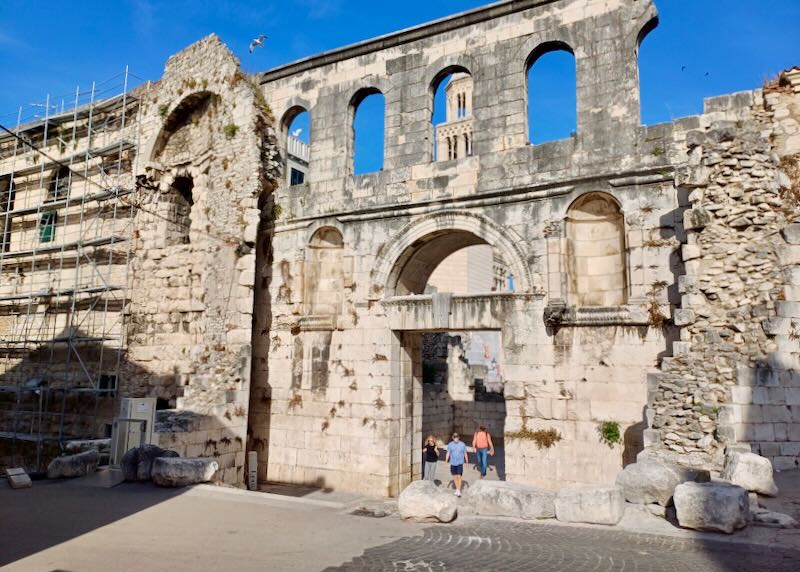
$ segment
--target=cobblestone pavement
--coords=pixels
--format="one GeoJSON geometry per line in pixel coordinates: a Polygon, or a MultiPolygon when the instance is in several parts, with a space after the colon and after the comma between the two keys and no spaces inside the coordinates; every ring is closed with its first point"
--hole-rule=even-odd
{"type": "Polygon", "coordinates": [[[713,541],[690,540],[618,531],[555,526],[520,522],[472,519],[461,524],[431,526],[420,536],[405,538],[372,548],[340,567],[326,570],[357,571],[478,571],[495,570],[592,572],[609,571],[697,572],[702,571],[725,572],[743,571],[796,572],[800,569],[800,551],[747,544],[713,541]]]}

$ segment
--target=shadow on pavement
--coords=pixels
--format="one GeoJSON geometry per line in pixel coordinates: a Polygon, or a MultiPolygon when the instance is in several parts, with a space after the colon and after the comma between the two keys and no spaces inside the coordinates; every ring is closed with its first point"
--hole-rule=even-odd
{"type": "Polygon", "coordinates": [[[159,488],[149,483],[124,483],[112,489],[83,486],[67,480],[55,481],[36,481],[31,489],[16,490],[0,487],[0,566],[4,566],[117,521],[183,494],[188,488],[170,489],[159,488]]]}

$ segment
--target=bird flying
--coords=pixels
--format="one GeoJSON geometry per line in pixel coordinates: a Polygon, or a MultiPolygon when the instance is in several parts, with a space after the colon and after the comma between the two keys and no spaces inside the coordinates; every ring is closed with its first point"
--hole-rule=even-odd
{"type": "Polygon", "coordinates": [[[257,47],[262,47],[264,42],[268,38],[263,33],[256,38],[251,41],[249,45],[249,53],[253,53],[257,47]]]}

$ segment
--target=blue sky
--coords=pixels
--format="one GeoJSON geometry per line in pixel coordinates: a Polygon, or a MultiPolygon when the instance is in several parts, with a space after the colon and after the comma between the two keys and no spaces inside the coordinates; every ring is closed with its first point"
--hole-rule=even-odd
{"type": "MultiPolygon", "coordinates": [[[[42,109],[26,105],[43,101],[48,92],[57,104],[74,96],[75,87],[88,88],[93,80],[114,86],[126,63],[138,78],[158,79],[168,56],[209,33],[216,32],[240,59],[248,72],[260,71],[309,55],[486,4],[476,0],[408,0],[388,3],[362,0],[263,0],[256,2],[228,0],[79,0],[70,3],[34,0],[0,0],[0,68],[3,82],[0,91],[0,124],[15,123],[17,107],[22,104],[28,117],[42,109]],[[264,48],[248,55],[249,40],[262,33],[269,36],[264,48]]],[[[784,68],[800,64],[800,0],[656,0],[662,22],[645,40],[640,55],[643,122],[655,123],[701,112],[702,98],[755,87],[784,68]]],[[[570,66],[543,62],[537,71],[551,87],[549,100],[562,103],[575,92],[570,66]]],[[[544,109],[536,125],[544,138],[567,136],[571,130],[562,127],[575,119],[544,109]]],[[[358,139],[365,145],[369,169],[379,164],[381,144],[366,132],[358,139]]],[[[365,108],[356,120],[375,125],[381,107],[371,110],[365,108]]]]}

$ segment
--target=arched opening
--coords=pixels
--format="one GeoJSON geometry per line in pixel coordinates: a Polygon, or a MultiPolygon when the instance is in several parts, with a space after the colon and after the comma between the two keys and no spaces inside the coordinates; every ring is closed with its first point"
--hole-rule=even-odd
{"type": "Polygon", "coordinates": [[[590,193],[577,199],[569,208],[567,213],[566,230],[567,239],[566,266],[568,274],[569,304],[581,306],[616,306],[626,303],[627,293],[624,230],[624,219],[619,205],[613,197],[603,193],[590,193]]]}
{"type": "Polygon", "coordinates": [[[286,176],[286,183],[290,186],[300,185],[307,181],[309,169],[311,148],[310,143],[310,113],[304,108],[300,106],[294,106],[286,113],[281,124],[284,138],[286,143],[285,148],[286,166],[285,170],[286,176]]]}
{"type": "MultiPolygon", "coordinates": [[[[416,419],[413,439],[421,441],[431,434],[439,447],[444,447],[453,432],[458,432],[467,444],[471,444],[473,434],[482,424],[491,434],[496,454],[488,460],[485,478],[502,481],[505,477],[503,438],[505,432],[504,363],[503,337],[499,329],[483,329],[479,325],[468,329],[456,331],[435,328],[403,333],[405,354],[410,361],[410,378],[416,419]]],[[[407,248],[398,264],[402,265],[395,290],[399,294],[431,294],[431,310],[436,313],[437,297],[448,295],[481,296],[493,291],[504,290],[508,273],[505,262],[496,250],[482,238],[468,231],[451,229],[430,233],[407,248]]],[[[479,478],[479,470],[471,463],[464,469],[468,481],[479,478]]],[[[441,462],[436,472],[440,477],[447,469],[441,462]]],[[[417,468],[412,468],[412,477],[417,476],[417,468]]]]}
{"type": "Polygon", "coordinates": [[[367,88],[359,91],[353,98],[350,105],[352,130],[351,135],[352,163],[353,173],[357,175],[383,170],[384,153],[385,97],[377,88],[367,88]]]}
{"type": "Polygon", "coordinates": [[[534,144],[567,138],[577,133],[577,115],[576,64],[572,48],[563,42],[550,42],[537,47],[531,54],[526,61],[527,111],[529,141],[534,144]]]}
{"type": "MultiPolygon", "coordinates": [[[[658,109],[653,106],[644,106],[643,101],[657,101],[660,97],[663,98],[663,85],[665,71],[663,61],[656,59],[656,50],[648,50],[650,55],[644,60],[640,57],[642,43],[658,25],[659,21],[657,17],[650,20],[639,33],[636,44],[636,65],[638,94],[640,99],[640,123],[645,124],[650,124],[662,121],[670,121],[674,118],[669,114],[669,109],[658,109]],[[642,81],[642,70],[644,70],[645,82],[642,81]]],[[[680,73],[685,76],[684,72],[686,67],[682,64],[680,73]]],[[[695,74],[697,70],[691,69],[690,74],[695,74]]],[[[676,73],[673,69],[667,73],[676,73]]],[[[675,78],[676,82],[682,78],[675,78]]]]}
{"type": "Polygon", "coordinates": [[[347,279],[347,271],[344,259],[344,241],[342,235],[335,227],[324,227],[317,230],[313,235],[309,243],[304,273],[306,310],[307,315],[315,316],[330,315],[334,316],[341,313],[344,297],[343,293],[347,279]]]}
{"type": "Polygon", "coordinates": [[[194,186],[192,176],[180,176],[175,178],[168,193],[163,197],[167,210],[165,218],[167,223],[166,236],[166,243],[170,245],[189,244],[190,240],[191,216],[194,203],[193,190],[194,186]]]}
{"type": "Polygon", "coordinates": [[[188,163],[208,150],[212,139],[209,135],[214,133],[222,128],[217,115],[219,96],[211,92],[204,91],[191,94],[183,99],[168,116],[158,137],[153,147],[152,158],[170,164],[179,164],[188,163]]]}
{"type": "Polygon", "coordinates": [[[433,161],[454,160],[472,155],[473,128],[472,113],[473,80],[469,71],[461,66],[451,66],[438,74],[432,83],[431,90],[433,98],[432,115],[432,122],[434,134],[433,161]]]}

